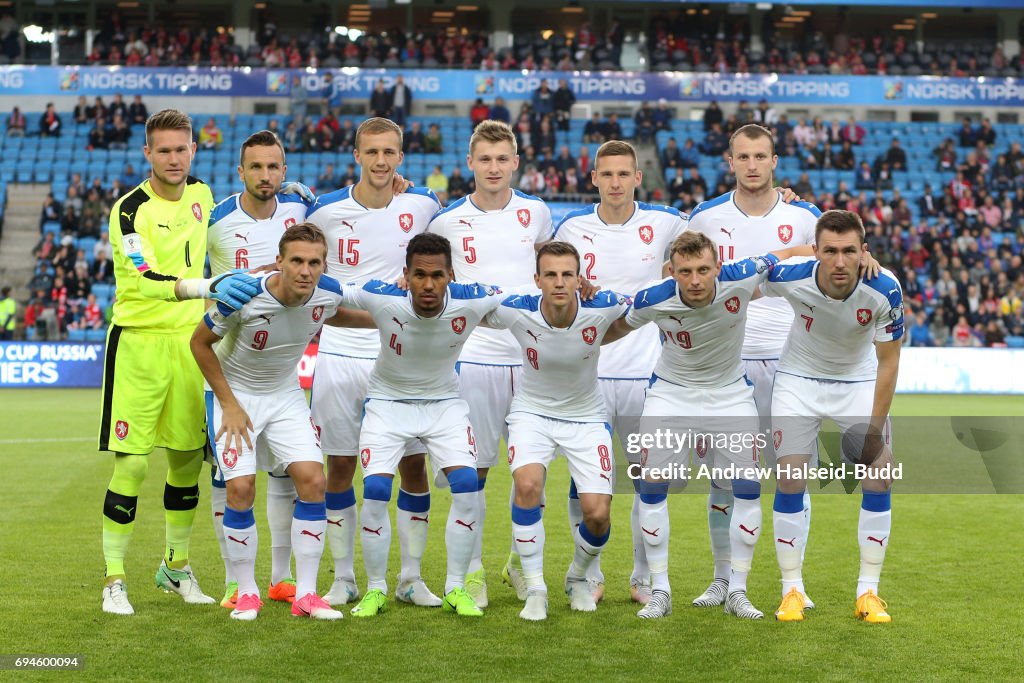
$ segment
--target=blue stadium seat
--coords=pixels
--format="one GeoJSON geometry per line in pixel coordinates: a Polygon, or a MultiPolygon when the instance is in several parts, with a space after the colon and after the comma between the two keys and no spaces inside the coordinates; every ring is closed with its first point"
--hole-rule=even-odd
{"type": "Polygon", "coordinates": [[[101,329],[95,330],[91,329],[86,331],[86,341],[91,342],[104,342],[106,339],[106,329],[101,329]]]}
{"type": "Polygon", "coordinates": [[[87,338],[86,330],[82,329],[70,329],[67,333],[68,341],[81,342],[85,342],[87,338]]]}

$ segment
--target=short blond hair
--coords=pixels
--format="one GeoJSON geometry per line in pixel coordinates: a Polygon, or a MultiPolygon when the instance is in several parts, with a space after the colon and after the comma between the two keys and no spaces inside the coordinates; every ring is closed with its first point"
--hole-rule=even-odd
{"type": "Polygon", "coordinates": [[[507,142],[511,144],[514,154],[518,153],[516,137],[511,127],[506,123],[500,121],[488,119],[483,121],[477,125],[470,139],[469,153],[472,154],[475,147],[478,142],[498,143],[503,142],[507,142]]]}
{"type": "Polygon", "coordinates": [[[147,120],[145,126],[146,146],[151,145],[152,132],[163,130],[179,130],[186,131],[191,139],[192,135],[192,122],[190,117],[182,111],[176,109],[168,108],[153,114],[147,120]]]}
{"type": "Polygon", "coordinates": [[[355,146],[358,151],[360,140],[363,135],[371,135],[382,134],[391,132],[397,135],[400,149],[403,144],[403,133],[401,128],[394,122],[388,119],[381,117],[371,117],[362,122],[357,129],[355,137],[355,146]]]}
{"type": "Polygon", "coordinates": [[[714,258],[715,262],[718,262],[719,253],[716,245],[713,240],[701,232],[691,231],[686,231],[673,241],[670,248],[669,258],[672,259],[677,254],[685,258],[694,258],[699,257],[705,252],[710,252],[714,258]]]}
{"type": "Polygon", "coordinates": [[[603,143],[598,149],[595,156],[595,169],[601,157],[616,156],[627,156],[632,158],[634,169],[638,168],[638,163],[635,149],[630,143],[619,140],[613,140],[603,143]]]}

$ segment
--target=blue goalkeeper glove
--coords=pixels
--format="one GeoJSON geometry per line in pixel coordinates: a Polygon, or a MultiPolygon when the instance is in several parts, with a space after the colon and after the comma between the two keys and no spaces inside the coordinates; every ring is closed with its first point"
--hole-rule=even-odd
{"type": "Polygon", "coordinates": [[[217,277],[211,280],[209,285],[208,298],[224,304],[235,310],[239,310],[259,292],[259,285],[257,279],[243,271],[234,271],[217,277]]]}
{"type": "Polygon", "coordinates": [[[307,204],[313,204],[316,200],[316,196],[309,187],[299,182],[290,182],[281,188],[281,192],[285,194],[295,194],[302,198],[307,204]]]}

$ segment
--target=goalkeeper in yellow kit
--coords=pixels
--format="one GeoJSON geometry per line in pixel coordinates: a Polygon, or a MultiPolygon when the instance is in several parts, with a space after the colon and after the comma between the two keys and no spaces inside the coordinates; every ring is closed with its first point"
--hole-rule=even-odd
{"type": "Polygon", "coordinates": [[[188,175],[195,151],[190,118],[179,110],[165,109],[147,119],[144,153],[152,168],[151,177],[121,198],[110,211],[109,232],[114,254],[116,297],[106,347],[99,449],[115,453],[114,471],[103,504],[103,545],[106,573],[102,607],[105,612],[126,615],[134,613],[125,588],[124,556],[132,533],[141,488],[149,466],[149,455],[156,446],[166,448],[168,465],[164,497],[166,541],[165,557],[155,577],[158,587],[180,594],[188,604],[215,604],[213,599],[203,594],[188,564],[191,531],[198,501],[198,483],[206,440],[203,380],[189,348],[190,335],[204,314],[205,304],[198,299],[214,299],[238,309],[257,293],[256,279],[244,274],[226,274],[212,280],[202,280],[209,218],[214,201],[208,185],[188,175]]]}

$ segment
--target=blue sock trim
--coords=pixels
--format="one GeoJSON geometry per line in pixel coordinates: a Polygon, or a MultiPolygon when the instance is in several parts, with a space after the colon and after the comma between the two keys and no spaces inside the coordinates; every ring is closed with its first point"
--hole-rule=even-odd
{"type": "Polygon", "coordinates": [[[529,526],[541,521],[542,517],[542,510],[539,505],[531,508],[522,508],[513,504],[511,512],[511,518],[513,523],[523,526],[529,526]]]}
{"type": "Polygon", "coordinates": [[[478,480],[475,468],[463,467],[451,471],[448,475],[448,479],[452,494],[467,493],[475,493],[478,489],[478,480]]]}
{"type": "Polygon", "coordinates": [[[294,506],[293,517],[300,520],[307,521],[319,521],[326,520],[326,506],[325,502],[310,503],[297,499],[294,506]]]}
{"type": "Polygon", "coordinates": [[[226,481],[222,478],[218,478],[218,466],[211,467],[211,486],[217,488],[222,489],[226,489],[226,481]]]}
{"type": "Polygon", "coordinates": [[[223,521],[225,527],[236,529],[244,529],[256,525],[252,507],[245,511],[241,511],[225,506],[223,521]]]}
{"type": "Polygon", "coordinates": [[[334,492],[326,492],[325,496],[326,502],[326,508],[330,510],[342,510],[356,505],[356,499],[353,487],[345,491],[336,493],[334,492]]]}
{"type": "Polygon", "coordinates": [[[400,488],[398,493],[397,502],[397,508],[408,512],[421,513],[428,512],[430,508],[430,493],[414,494],[406,491],[400,488]]]}
{"type": "Polygon", "coordinates": [[[487,477],[478,477],[477,484],[477,490],[482,492],[485,488],[487,477]]]}
{"type": "Polygon", "coordinates": [[[805,493],[788,493],[776,492],[773,507],[774,512],[789,513],[803,512],[804,508],[803,499],[805,493]]]}
{"type": "Polygon", "coordinates": [[[861,508],[871,512],[885,512],[891,510],[891,491],[879,492],[865,491],[863,492],[861,508]]]}
{"type": "Polygon", "coordinates": [[[578,529],[581,537],[585,542],[594,547],[602,547],[608,540],[610,536],[610,527],[606,533],[599,537],[594,535],[589,529],[585,523],[579,525],[578,529]]]}
{"type": "Polygon", "coordinates": [[[568,496],[571,499],[578,499],[578,493],[575,481],[572,479],[570,479],[570,486],[568,496]]]}
{"type": "Polygon", "coordinates": [[[757,500],[760,496],[761,487],[760,482],[751,480],[739,479],[734,479],[732,482],[732,489],[734,497],[745,500],[757,500]]]}
{"type": "Polygon", "coordinates": [[[642,492],[644,483],[643,479],[635,478],[631,478],[632,483],[635,493],[638,494],[642,492]]]}
{"type": "Polygon", "coordinates": [[[383,475],[370,475],[364,478],[364,500],[369,499],[385,502],[389,502],[391,498],[393,479],[383,475]]]}

